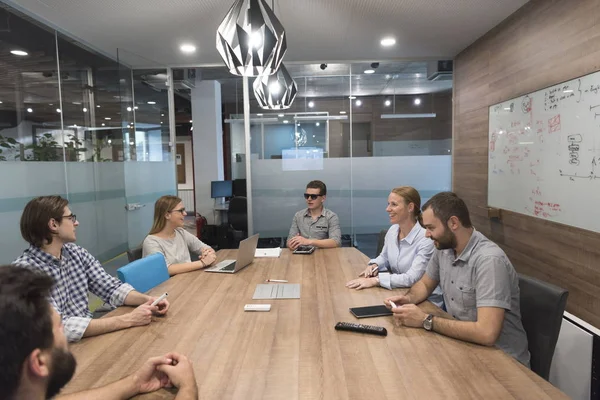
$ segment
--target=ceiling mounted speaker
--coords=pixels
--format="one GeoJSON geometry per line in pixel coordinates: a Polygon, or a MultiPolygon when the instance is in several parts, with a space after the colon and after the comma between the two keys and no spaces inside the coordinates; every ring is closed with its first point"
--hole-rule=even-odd
{"type": "Polygon", "coordinates": [[[291,76],[283,64],[281,64],[280,68],[275,74],[269,75],[262,75],[256,78],[253,84],[254,94],[260,106],[264,109],[286,109],[291,106],[296,96],[298,91],[296,83],[291,76]]]}
{"type": "Polygon", "coordinates": [[[229,70],[234,75],[246,76],[273,75],[279,68],[287,48],[285,30],[271,9],[264,0],[236,0],[218,28],[216,38],[216,46],[218,51],[229,70]]]}

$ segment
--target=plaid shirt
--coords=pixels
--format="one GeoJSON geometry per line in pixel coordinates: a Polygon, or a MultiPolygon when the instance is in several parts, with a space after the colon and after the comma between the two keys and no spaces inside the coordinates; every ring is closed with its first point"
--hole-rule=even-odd
{"type": "Polygon", "coordinates": [[[88,291],[96,295],[114,307],[122,305],[133,287],[120,281],[106,273],[99,262],[83,248],[73,243],[63,244],[61,259],[55,257],[34,246],[30,246],[13,264],[43,272],[55,279],[55,285],[52,290],[50,300],[51,304],[62,317],[66,337],[71,342],[80,340],[87,328],[92,318],[88,303],[88,291]]]}

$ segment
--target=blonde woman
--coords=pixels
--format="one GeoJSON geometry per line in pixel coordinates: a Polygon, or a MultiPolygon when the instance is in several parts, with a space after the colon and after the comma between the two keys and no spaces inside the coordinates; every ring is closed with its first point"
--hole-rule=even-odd
{"type": "MultiPolygon", "coordinates": [[[[377,286],[384,287],[388,289],[399,288],[409,288],[423,276],[434,249],[434,242],[425,236],[425,230],[421,225],[421,199],[417,190],[409,186],[402,186],[392,190],[388,197],[388,204],[386,211],[392,224],[385,237],[385,243],[381,253],[377,258],[370,260],[365,270],[355,279],[345,284],[349,289],[362,289],[377,286]]],[[[437,287],[428,300],[441,307],[443,303],[441,288],[437,287]]]]}
{"type": "Polygon", "coordinates": [[[207,267],[215,262],[216,254],[212,248],[184,229],[184,218],[187,214],[182,200],[175,196],[167,195],[158,199],[155,204],[153,225],[148,235],[143,242],[143,257],[156,253],[160,253],[164,255],[171,276],[207,267]],[[197,254],[201,258],[197,261],[191,262],[190,252],[197,254]]]}

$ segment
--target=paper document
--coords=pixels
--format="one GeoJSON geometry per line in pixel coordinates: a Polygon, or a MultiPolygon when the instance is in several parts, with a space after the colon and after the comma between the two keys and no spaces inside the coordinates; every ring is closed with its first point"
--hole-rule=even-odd
{"type": "Polygon", "coordinates": [[[293,299],[300,298],[300,284],[258,284],[252,299],[293,299]]]}
{"type": "Polygon", "coordinates": [[[278,247],[279,248],[257,248],[255,252],[255,257],[271,257],[276,258],[280,257],[282,250],[282,249],[278,247]]]}

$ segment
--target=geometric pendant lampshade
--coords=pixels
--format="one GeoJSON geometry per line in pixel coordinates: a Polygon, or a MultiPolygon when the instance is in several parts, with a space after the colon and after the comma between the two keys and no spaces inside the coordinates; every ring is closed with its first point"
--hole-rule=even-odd
{"type": "Polygon", "coordinates": [[[272,109],[276,110],[289,108],[292,104],[298,92],[296,83],[282,63],[279,69],[275,74],[269,75],[262,75],[256,78],[253,84],[254,94],[260,106],[264,109],[272,109]]]}
{"type": "Polygon", "coordinates": [[[285,30],[271,9],[264,0],[236,0],[218,28],[216,36],[216,47],[227,67],[232,74],[243,76],[257,76],[265,74],[269,75],[274,73],[278,70],[287,49],[285,30]]]}

